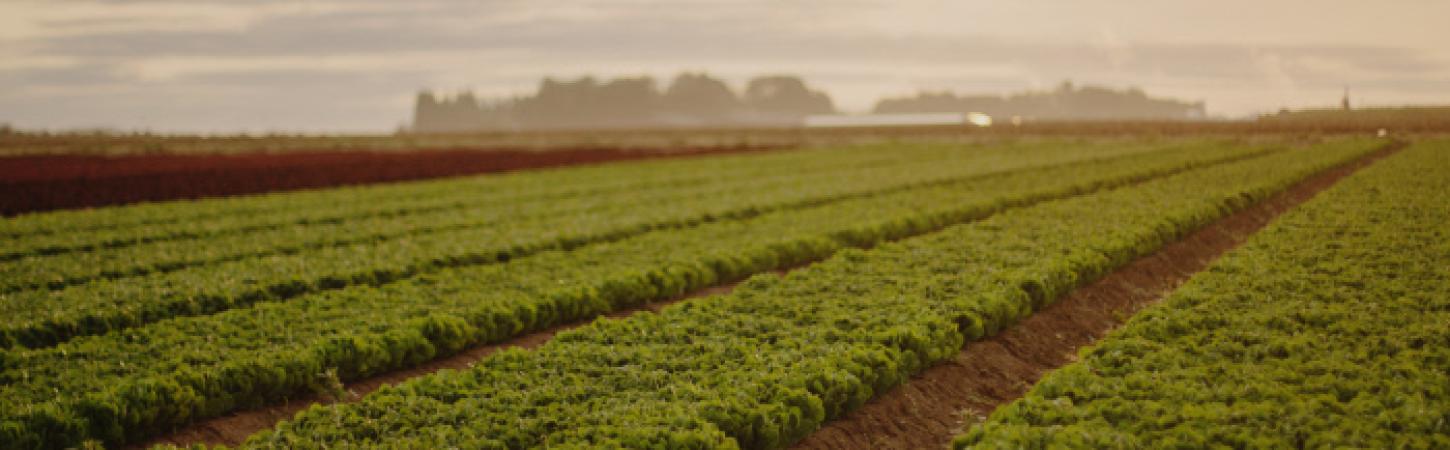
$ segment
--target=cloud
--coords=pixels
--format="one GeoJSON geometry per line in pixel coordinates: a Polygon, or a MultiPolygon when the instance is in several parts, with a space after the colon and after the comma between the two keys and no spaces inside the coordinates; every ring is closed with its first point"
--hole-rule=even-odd
{"type": "Polygon", "coordinates": [[[1134,53],[1129,43],[1124,40],[1121,36],[1110,27],[1105,25],[1100,28],[1097,37],[1093,42],[1093,46],[1101,52],[1115,69],[1124,67],[1128,63],[1132,61],[1134,57],[1134,53]]]}
{"type": "MultiPolygon", "coordinates": [[[[1031,0],[1012,2],[751,0],[654,2],[633,0],[487,1],[248,1],[95,1],[68,3],[66,8],[26,1],[0,4],[0,77],[9,89],[0,92],[0,119],[24,126],[55,127],[105,123],[163,129],[257,128],[324,129],[392,126],[408,117],[411,94],[419,88],[474,89],[491,96],[531,90],[540,76],[647,74],[665,78],[680,70],[706,70],[738,83],[758,73],[797,73],[829,91],[845,109],[865,110],[878,97],[945,88],[963,92],[998,92],[1051,86],[1064,79],[1121,86],[1140,85],[1150,93],[1206,100],[1211,112],[1237,114],[1332,101],[1346,84],[1367,96],[1447,101],[1450,67],[1445,50],[1416,43],[1445,42],[1450,36],[1420,36],[1393,25],[1367,31],[1341,29],[1355,19],[1328,8],[1313,20],[1281,15],[1274,21],[1253,16],[1246,0],[1213,6],[1166,6],[1160,2],[1127,1],[1116,7],[1031,0]],[[1365,39],[1372,31],[1388,37],[1382,41],[1365,39]]],[[[1381,6],[1381,12],[1410,24],[1427,19],[1381,6]]]]}

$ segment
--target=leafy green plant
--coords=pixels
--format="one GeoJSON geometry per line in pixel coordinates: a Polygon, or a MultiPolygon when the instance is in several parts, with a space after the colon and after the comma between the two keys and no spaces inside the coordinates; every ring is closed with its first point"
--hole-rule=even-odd
{"type": "Polygon", "coordinates": [[[1423,141],[1346,179],[1277,220],[1170,295],[1091,348],[1083,350],[1081,360],[1048,374],[1023,398],[998,410],[985,422],[955,440],[959,448],[1450,448],[1450,373],[1445,370],[1450,359],[1450,272],[1445,271],[1450,248],[1450,211],[1445,194],[1450,191],[1450,140],[1423,141]]]}
{"type": "MultiPolygon", "coordinates": [[[[726,281],[827,257],[837,251],[925,233],[1023,205],[1086,193],[1266,154],[1256,147],[1223,147],[1217,150],[1188,148],[1039,169],[766,213],[748,219],[713,222],[561,251],[547,251],[497,264],[447,269],[379,287],[355,286],[280,302],[261,303],[208,316],[177,318],[102,336],[85,337],[48,349],[14,350],[15,364],[37,374],[24,379],[15,371],[0,372],[9,382],[0,387],[7,411],[51,410],[70,438],[86,435],[88,427],[124,430],[131,435],[108,433],[113,443],[193,420],[311,390],[316,374],[333,367],[341,381],[415,364],[468,346],[501,339],[726,281]],[[79,405],[110,405],[80,419],[79,405]]],[[[1362,153],[1369,143],[1348,141],[1321,149],[1329,157],[1362,153]]],[[[39,429],[51,416],[14,415],[27,434],[39,429]]],[[[906,333],[901,342],[926,342],[906,333]]]]}
{"type": "Polygon", "coordinates": [[[1364,155],[1375,147],[1361,142],[1272,155],[1195,170],[1122,189],[1095,192],[1006,211],[983,220],[865,250],[851,249],[785,276],[756,276],[726,296],[699,299],[618,320],[604,320],[561,334],[533,351],[502,351],[463,371],[442,372],[374,392],[357,403],[310,409],[272,431],[255,436],[246,446],[321,447],[449,446],[490,448],[581,447],[622,444],[666,448],[781,448],[931,365],[954,355],[969,338],[1003,328],[1077,285],[1158,248],[1193,229],[1264,198],[1320,170],[1364,155]]]}
{"type": "Polygon", "coordinates": [[[348,390],[338,375],[337,368],[329,368],[324,371],[317,374],[311,387],[312,391],[330,402],[345,401],[355,398],[356,394],[348,390]]]}
{"type": "MultiPolygon", "coordinates": [[[[905,147],[900,152],[923,158],[882,164],[881,157],[855,151],[847,164],[833,163],[818,171],[799,159],[794,173],[773,168],[768,177],[751,177],[760,170],[745,166],[721,179],[708,163],[698,163],[690,170],[703,186],[653,187],[626,184],[624,188],[589,189],[621,182],[614,178],[570,185],[561,192],[547,183],[560,181],[552,171],[510,187],[525,193],[499,199],[470,190],[470,195],[454,196],[443,212],[357,217],[336,223],[304,214],[304,226],[258,227],[258,223],[278,223],[278,219],[259,219],[243,207],[216,206],[229,219],[189,225],[200,230],[181,239],[0,262],[0,282],[20,291],[0,293],[0,313],[12,318],[0,327],[0,347],[44,347],[73,338],[125,329],[173,317],[210,314],[263,302],[284,301],[305,294],[356,285],[379,285],[455,267],[486,265],[543,252],[618,240],[653,231],[686,228],[706,222],[739,220],[763,214],[922,188],[954,184],[990,175],[1174,148],[1173,144],[1145,144],[1087,151],[1046,145],[968,151],[948,146],[905,147]],[[217,236],[217,228],[243,232],[217,236]],[[554,194],[534,195],[530,188],[554,194]]],[[[301,198],[320,197],[362,208],[400,193],[378,188],[346,198],[297,193],[301,198]]],[[[280,194],[274,202],[307,211],[312,202],[280,194]]],[[[755,163],[768,164],[780,156],[768,155],[755,163]]],[[[261,210],[282,207],[263,201],[261,210]]],[[[279,223],[297,224],[295,216],[279,223]]],[[[405,201],[428,201],[404,196],[405,201]]]]}

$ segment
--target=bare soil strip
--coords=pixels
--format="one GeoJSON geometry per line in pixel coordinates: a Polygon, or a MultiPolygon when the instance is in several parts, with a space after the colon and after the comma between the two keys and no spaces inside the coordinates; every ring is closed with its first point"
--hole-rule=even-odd
{"type": "Polygon", "coordinates": [[[968,343],[954,359],[935,366],[844,417],[834,420],[792,447],[798,449],[907,449],[944,448],[972,422],[980,421],[998,407],[1023,396],[1045,373],[1074,361],[1079,349],[1090,345],[1124,323],[1138,311],[1158,301],[1223,254],[1236,247],[1283,212],[1288,211],[1352,173],[1403,148],[1405,143],[1396,143],[1352,163],[1322,172],[1260,203],[1211,224],[1149,256],[1145,256],[1088,285],[1076,289],[1063,298],[995,336],[968,343]]]}

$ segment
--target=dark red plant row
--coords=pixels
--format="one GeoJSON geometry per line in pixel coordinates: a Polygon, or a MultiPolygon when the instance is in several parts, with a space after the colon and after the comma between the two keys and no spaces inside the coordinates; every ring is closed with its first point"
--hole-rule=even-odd
{"type": "Polygon", "coordinates": [[[147,201],[199,198],[286,190],[430,178],[627,160],[720,154],[757,150],[761,148],[736,147],[678,149],[662,151],[586,148],[533,151],[509,150],[437,150],[398,152],[337,151],[231,155],[65,156],[33,156],[0,158],[0,214],[11,215],[28,212],[122,204],[147,201]]]}

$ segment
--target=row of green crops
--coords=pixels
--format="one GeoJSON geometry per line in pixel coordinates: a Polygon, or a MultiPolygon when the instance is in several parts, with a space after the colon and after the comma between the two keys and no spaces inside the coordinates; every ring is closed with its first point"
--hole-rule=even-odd
{"type": "Polygon", "coordinates": [[[984,220],[865,250],[852,249],[783,277],[756,276],[726,296],[698,299],[620,320],[606,319],[559,335],[533,351],[510,350],[485,358],[468,370],[443,372],[377,391],[356,403],[312,408],[248,442],[249,447],[527,448],[531,447],[584,448],[623,446],[638,448],[783,447],[928,366],[955,354],[966,340],[980,338],[1024,317],[1066,291],[1325,168],[1360,157],[1376,147],[1364,142],[1283,153],[1191,171],[1124,189],[1085,195],[1007,211],[984,220]]]}
{"type": "MultiPolygon", "coordinates": [[[[177,318],[100,336],[79,338],[52,348],[6,352],[0,376],[0,410],[9,411],[2,429],[14,430],[16,442],[40,441],[52,446],[92,437],[112,442],[131,440],[194,419],[275,400],[310,388],[318,374],[331,370],[346,380],[410,365],[475,344],[494,341],[651,300],[663,299],[713,284],[826,257],[845,247],[865,247],[979,218],[1007,208],[1072,195],[1264,154],[1258,148],[1226,146],[1215,149],[1194,148],[1150,153],[1000,175],[771,213],[738,221],[721,221],[561,251],[549,251],[495,265],[455,268],[380,287],[359,286],[200,317],[177,318]]],[[[1353,154],[1374,143],[1359,140],[1285,152],[1353,154]]]]}
{"type": "Polygon", "coordinates": [[[788,166],[824,156],[840,154],[848,160],[864,157],[863,153],[886,154],[864,147],[840,148],[667,160],[643,161],[621,164],[545,169],[471,177],[376,184],[305,191],[240,196],[191,201],[176,201],[107,207],[84,210],[48,212],[17,217],[0,224],[0,238],[53,236],[58,234],[162,226],[184,226],[188,223],[228,218],[239,220],[244,216],[253,216],[259,225],[302,223],[347,217],[355,213],[378,213],[391,210],[406,211],[417,202],[457,195],[456,199],[467,200],[469,196],[497,192],[520,194],[555,185],[569,186],[579,182],[609,185],[608,180],[628,184],[640,181],[665,182],[675,179],[681,169],[687,172],[706,159],[730,171],[756,165],[754,161],[765,161],[788,166]],[[358,195],[376,199],[376,203],[365,208],[347,203],[358,195]]]}
{"type": "Polygon", "coordinates": [[[471,177],[201,200],[158,203],[38,214],[0,221],[0,260],[22,255],[82,251],[162,240],[189,239],[303,225],[343,222],[362,218],[400,216],[490,205],[495,203],[585,195],[596,192],[690,187],[704,184],[737,183],[813,172],[896,165],[923,161],[960,159],[964,154],[980,157],[1054,147],[1101,149],[1113,146],[1143,146],[1152,140],[1087,142],[1045,140],[987,145],[875,145],[601,165],[471,177]]]}
{"type": "MultiPolygon", "coordinates": [[[[942,148],[927,147],[899,152],[919,156],[920,161],[825,170],[805,164],[793,173],[778,173],[768,177],[746,175],[687,186],[651,186],[620,189],[595,189],[559,196],[476,199],[471,207],[412,214],[384,216],[209,236],[203,239],[170,240],[83,252],[27,256],[0,263],[0,292],[39,288],[58,288],[104,278],[122,278],[266,256],[296,254],[345,245],[372,244],[439,233],[484,230],[496,234],[537,228],[546,230],[600,216],[626,217],[645,211],[661,214],[653,220],[667,222],[678,212],[664,211],[656,205],[709,205],[725,217],[747,205],[768,209],[790,204],[956,180],[982,174],[1126,154],[1162,148],[1151,144],[1092,151],[1057,146],[1027,150],[942,148]]],[[[709,179],[715,171],[702,165],[695,178],[709,179]]],[[[352,203],[372,203],[372,198],[362,197],[352,203]]]]}
{"type": "MultiPolygon", "coordinates": [[[[97,281],[60,290],[32,290],[0,294],[0,313],[13,319],[0,328],[0,346],[46,346],[75,337],[123,329],[175,316],[207,314],[256,303],[287,299],[307,293],[356,285],[377,285],[450,267],[493,263],[552,249],[566,249],[629,237],[655,230],[688,227],[704,222],[742,219],[777,210],[787,210],[962,181],[1001,172],[1037,170],[1052,161],[1079,161],[1095,155],[1045,147],[1027,154],[999,154],[986,158],[965,158],[928,167],[907,165],[814,177],[800,177],[757,190],[675,194],[633,193],[602,199],[581,200],[577,210],[552,213],[550,204],[534,206],[535,214],[503,217],[487,226],[406,236],[401,238],[312,248],[297,252],[249,258],[136,277],[97,281]],[[1021,161],[1036,162],[1037,167],[1023,167],[1021,161]]],[[[1121,157],[1124,151],[1104,151],[1108,157],[1121,157]]],[[[1137,153],[1163,146],[1136,149],[1137,153]]]]}
{"type": "Polygon", "coordinates": [[[1450,448],[1450,196],[1450,141],[1419,143],[1356,174],[1285,215],[1156,305],[1134,317],[1126,326],[1084,352],[1080,361],[1047,375],[1021,400],[1003,407],[956,442],[957,448],[1450,448]]]}
{"type": "Polygon", "coordinates": [[[522,201],[545,201],[603,192],[684,188],[775,179],[783,175],[901,164],[915,159],[936,160],[962,153],[974,153],[981,148],[967,150],[959,146],[925,146],[889,153],[876,146],[777,152],[749,156],[707,157],[687,160],[613,164],[472,177],[260,195],[39,214],[6,222],[11,228],[34,221],[47,225],[0,241],[0,257],[9,258],[34,254],[49,254],[133,245],[148,242],[192,239],[290,227],[439,212],[522,201]],[[131,215],[147,218],[146,222],[125,223],[131,215]]]}
{"type": "MultiPolygon", "coordinates": [[[[0,292],[43,287],[56,288],[83,283],[99,278],[120,278],[249,258],[305,252],[314,249],[362,243],[373,243],[435,233],[486,228],[506,230],[516,228],[520,222],[534,223],[544,221],[573,222],[594,215],[616,215],[640,209],[640,205],[702,203],[709,199],[728,201],[745,196],[769,194],[786,189],[794,191],[801,186],[839,187],[843,181],[895,176],[898,180],[931,165],[959,168],[958,162],[927,159],[931,162],[918,165],[886,165],[869,169],[837,170],[770,177],[747,177],[716,183],[700,183],[690,186],[656,186],[571,193],[561,196],[488,199],[470,208],[455,208],[402,215],[377,216],[352,220],[212,235],[203,239],[171,240],[77,253],[28,256],[0,264],[0,292]]],[[[960,160],[973,161],[983,155],[964,152],[960,160]]]]}

